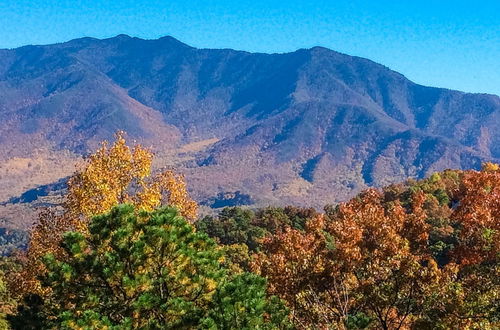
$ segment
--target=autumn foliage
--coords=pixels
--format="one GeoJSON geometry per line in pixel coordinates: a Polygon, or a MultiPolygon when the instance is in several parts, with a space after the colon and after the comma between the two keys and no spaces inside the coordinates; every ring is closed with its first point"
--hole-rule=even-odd
{"type": "Polygon", "coordinates": [[[121,132],[113,144],[104,143],[69,180],[66,200],[61,210],[46,210],[40,213],[39,221],[33,229],[28,250],[18,256],[10,274],[0,278],[0,293],[9,299],[8,308],[0,309],[0,325],[4,316],[11,312],[11,324],[41,326],[77,328],[117,326],[127,328],[168,327],[204,328],[395,329],[498,329],[500,325],[500,167],[487,162],[480,171],[446,170],[419,181],[413,180],[379,189],[369,189],[343,204],[325,206],[323,214],[313,209],[292,206],[263,208],[255,211],[238,207],[227,208],[197,220],[197,204],[189,197],[183,177],[169,170],[156,173],[152,171],[153,154],[142,146],[128,147],[121,132]],[[12,312],[13,301],[22,297],[17,314],[12,312]]]}
{"type": "Polygon", "coordinates": [[[463,178],[459,193],[461,198],[456,210],[453,215],[453,219],[460,224],[461,228],[459,238],[459,245],[454,256],[457,262],[464,264],[475,264],[494,261],[497,260],[500,252],[500,170],[498,166],[487,162],[483,167],[483,171],[477,173],[473,172],[466,173],[463,178]]]}
{"type": "Polygon", "coordinates": [[[139,145],[131,148],[126,145],[123,132],[118,132],[114,144],[109,146],[107,142],[103,142],[101,147],[89,157],[82,169],[69,179],[67,200],[65,206],[67,213],[84,223],[89,217],[109,211],[113,206],[124,203],[130,203],[142,209],[150,211],[163,204],[175,206],[180,210],[182,215],[189,219],[195,219],[197,214],[197,204],[189,198],[183,177],[169,170],[153,175],[152,170],[153,153],[139,145]]]}
{"type": "Polygon", "coordinates": [[[119,204],[127,203],[137,206],[139,210],[151,211],[162,205],[170,205],[179,209],[180,213],[190,221],[195,221],[197,214],[197,204],[189,197],[183,176],[168,170],[153,175],[152,168],[153,152],[139,145],[130,148],[126,143],[123,132],[117,132],[116,141],[111,145],[105,141],[97,151],[89,157],[81,167],[68,181],[68,187],[62,211],[50,210],[43,210],[39,215],[39,219],[31,231],[30,242],[26,255],[21,258],[25,266],[22,272],[11,275],[11,283],[17,293],[23,294],[31,292],[44,293],[37,278],[45,269],[40,259],[48,252],[60,257],[65,253],[60,245],[64,233],[72,230],[84,233],[88,231],[87,225],[91,217],[107,212],[113,207],[119,204]]]}
{"type": "Polygon", "coordinates": [[[290,228],[274,236],[267,236],[262,242],[262,251],[253,257],[252,269],[269,280],[269,292],[275,294],[287,301],[292,310],[292,315],[299,327],[310,328],[316,326],[329,329],[360,328],[402,329],[417,328],[494,328],[499,325],[500,265],[499,237],[500,213],[499,195],[500,175],[498,168],[489,166],[479,172],[445,172],[442,179],[438,174],[421,182],[410,183],[406,186],[393,186],[382,192],[371,188],[350,201],[328,209],[325,215],[308,220],[304,231],[290,228]]]}

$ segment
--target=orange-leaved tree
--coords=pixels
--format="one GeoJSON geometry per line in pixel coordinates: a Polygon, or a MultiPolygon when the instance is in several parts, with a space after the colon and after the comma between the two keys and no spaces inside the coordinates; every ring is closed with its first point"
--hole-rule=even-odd
{"type": "Polygon", "coordinates": [[[342,204],[321,217],[308,221],[304,232],[290,228],[277,236],[264,238],[262,252],[254,257],[253,268],[268,279],[270,292],[286,300],[297,322],[306,327],[318,326],[322,328],[345,328],[349,325],[366,326],[367,319],[385,329],[401,329],[407,327],[420,316],[425,306],[431,303],[434,298],[430,293],[440,286],[443,280],[440,270],[427,252],[428,227],[425,221],[426,215],[423,209],[424,195],[417,193],[413,196],[409,211],[397,201],[386,203],[382,194],[378,190],[370,189],[347,203],[342,204]]]}
{"type": "Polygon", "coordinates": [[[448,290],[445,301],[450,311],[449,322],[460,328],[470,328],[497,329],[500,325],[500,183],[500,169],[498,164],[485,163],[481,171],[465,171],[460,187],[458,201],[451,217],[458,231],[456,246],[451,251],[452,259],[457,265],[458,270],[456,280],[459,284],[448,290]]]}
{"type": "Polygon", "coordinates": [[[22,294],[31,292],[40,293],[40,286],[37,278],[44,270],[41,258],[48,253],[52,253],[57,256],[64,252],[60,245],[63,234],[68,231],[78,231],[87,234],[87,224],[91,217],[107,212],[115,205],[125,203],[133,204],[140,210],[151,211],[161,205],[168,205],[176,207],[182,216],[191,221],[196,220],[197,210],[197,204],[189,197],[183,176],[175,173],[171,170],[166,170],[157,174],[152,173],[153,152],[137,144],[131,148],[126,143],[124,132],[119,131],[116,135],[116,141],[110,145],[107,141],[103,142],[98,150],[87,159],[83,165],[68,181],[68,188],[64,203],[62,212],[57,212],[50,210],[42,211],[39,216],[39,220],[32,229],[29,246],[24,259],[25,266],[21,273],[13,274],[11,282],[15,287],[15,292],[22,294]]]}
{"type": "Polygon", "coordinates": [[[484,163],[482,171],[477,172],[475,171],[470,171],[465,174],[460,188],[460,200],[452,217],[460,226],[459,243],[454,255],[458,263],[465,264],[476,264],[487,261],[498,261],[500,254],[500,170],[498,164],[488,163],[484,163]]]}
{"type": "Polygon", "coordinates": [[[331,278],[331,259],[327,258],[329,242],[324,231],[324,218],[321,214],[306,222],[305,231],[300,230],[289,227],[284,230],[273,235],[266,236],[262,241],[262,252],[253,256],[251,264],[252,270],[268,279],[268,290],[286,301],[291,310],[295,322],[305,327],[314,324],[319,326],[330,323],[335,320],[341,318],[340,311],[328,305],[328,312],[324,310],[325,303],[317,298],[324,298],[323,293],[316,289],[331,278]]]}
{"type": "Polygon", "coordinates": [[[441,271],[427,252],[428,226],[425,221],[426,215],[423,206],[425,199],[422,193],[415,193],[411,198],[409,209],[405,209],[399,201],[385,202],[382,194],[376,190],[370,189],[347,203],[341,205],[336,211],[329,215],[330,222],[327,230],[334,238],[336,246],[334,256],[341,264],[341,272],[353,275],[356,279],[357,306],[364,311],[384,329],[399,329],[406,328],[422,314],[424,308],[434,297],[430,293],[439,286],[442,278],[441,271]]]}

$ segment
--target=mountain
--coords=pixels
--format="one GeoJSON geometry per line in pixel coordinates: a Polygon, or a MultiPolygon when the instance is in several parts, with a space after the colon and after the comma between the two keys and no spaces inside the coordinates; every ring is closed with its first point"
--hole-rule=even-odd
{"type": "Polygon", "coordinates": [[[320,47],[281,54],[250,53],[228,49],[195,49],[171,37],[149,40],[120,35],[109,39],[82,38],[59,44],[0,50],[0,191],[0,200],[6,200],[69,175],[80,157],[93,150],[99,141],[110,138],[118,128],[127,131],[130,138],[152,147],[159,156],[158,166],[173,165],[186,175],[193,194],[200,203],[209,206],[240,204],[303,204],[317,207],[347,199],[368,186],[378,186],[412,177],[423,177],[431,172],[449,168],[478,168],[483,161],[500,161],[500,99],[497,95],[473,94],[418,85],[386,67],[366,59],[350,56],[320,47]]]}

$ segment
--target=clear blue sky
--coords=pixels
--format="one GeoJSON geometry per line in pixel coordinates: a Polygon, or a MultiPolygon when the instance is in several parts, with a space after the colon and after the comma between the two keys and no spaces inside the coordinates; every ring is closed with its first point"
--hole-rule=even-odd
{"type": "Polygon", "coordinates": [[[170,35],[193,46],[207,48],[228,48],[264,52],[283,52],[320,45],[345,53],[369,58],[404,74],[413,81],[426,85],[451,88],[466,91],[500,94],[500,0],[328,0],[289,0],[285,1],[263,0],[187,0],[181,1],[137,0],[0,0],[0,48],[11,48],[28,44],[44,44],[65,41],[84,36],[104,38],[122,33],[149,39],[170,35]]]}

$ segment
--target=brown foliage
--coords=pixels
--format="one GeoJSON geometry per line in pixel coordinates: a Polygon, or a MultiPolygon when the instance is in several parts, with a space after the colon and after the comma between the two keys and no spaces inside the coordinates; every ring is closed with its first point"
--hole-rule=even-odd
{"type": "Polygon", "coordinates": [[[348,202],[326,209],[326,216],[309,221],[304,231],[287,228],[277,235],[264,238],[262,252],[254,256],[252,267],[268,279],[270,291],[286,300],[297,323],[304,327],[345,328],[348,317],[361,311],[370,317],[372,327],[386,329],[432,328],[436,327],[472,329],[480,328],[491,329],[498,325],[498,307],[500,303],[500,171],[498,165],[486,163],[481,171],[448,171],[434,174],[428,179],[388,187],[382,192],[371,188],[348,202]]]}
{"type": "Polygon", "coordinates": [[[460,189],[460,201],[452,217],[461,227],[459,239],[459,244],[454,254],[457,262],[464,264],[476,264],[488,261],[498,261],[500,253],[500,171],[498,165],[486,163],[481,172],[471,171],[465,174],[460,189]]]}
{"type": "Polygon", "coordinates": [[[372,189],[347,203],[342,204],[329,214],[327,218],[320,216],[308,222],[305,232],[289,229],[280,234],[264,239],[264,252],[256,256],[252,265],[256,271],[268,278],[270,291],[288,302],[298,323],[307,326],[333,327],[344,328],[348,315],[362,309],[370,311],[380,327],[389,329],[404,328],[409,324],[411,315],[420,313],[421,307],[428,302],[429,291],[440,283],[441,273],[435,262],[430,259],[427,252],[428,226],[425,221],[426,214],[423,209],[424,197],[420,192],[413,195],[409,213],[397,200],[386,204],[382,193],[372,189]]]}

